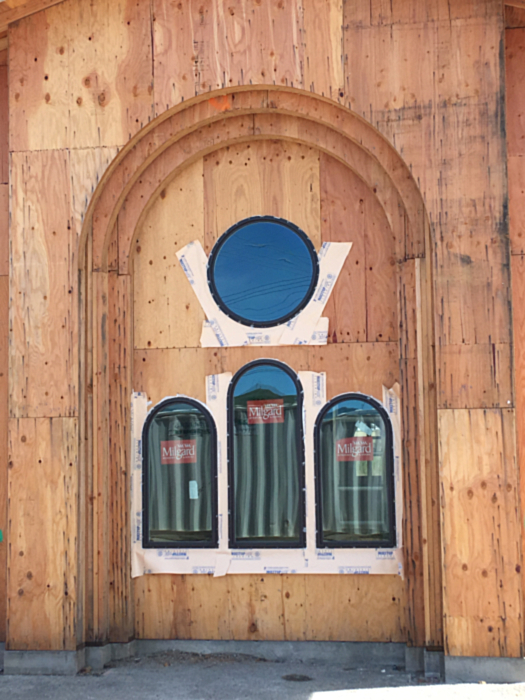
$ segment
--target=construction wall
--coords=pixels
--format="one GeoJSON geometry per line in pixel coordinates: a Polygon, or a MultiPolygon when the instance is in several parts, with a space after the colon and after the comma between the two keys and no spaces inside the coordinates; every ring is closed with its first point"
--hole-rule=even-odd
{"type": "MultiPolygon", "coordinates": [[[[10,281],[10,376],[8,528],[8,551],[7,638],[8,649],[73,649],[83,641],[123,641],[131,636],[210,636],[210,624],[179,626],[163,620],[168,596],[173,610],[197,610],[211,583],[204,580],[199,601],[192,580],[163,577],[139,580],[134,593],[123,579],[119,537],[126,527],[125,514],[111,512],[112,491],[126,488],[126,459],[111,451],[117,482],[90,468],[97,456],[83,449],[86,431],[96,435],[99,424],[86,424],[93,383],[81,381],[90,366],[106,359],[89,356],[90,338],[80,315],[78,264],[83,252],[78,245],[84,214],[99,179],[122,147],[149,122],[172,107],[211,90],[251,84],[296,87],[326,97],[354,110],[389,140],[408,165],[424,199],[430,224],[427,258],[432,264],[432,293],[422,306],[434,309],[433,332],[417,339],[430,367],[435,359],[435,379],[426,385],[431,400],[421,430],[429,439],[437,427],[439,439],[429,440],[406,495],[407,581],[389,625],[375,628],[366,615],[351,617],[344,630],[333,623],[346,600],[363,608],[385,594],[385,582],[325,576],[309,599],[301,581],[269,577],[261,584],[248,580],[242,594],[253,619],[240,633],[232,622],[224,637],[283,638],[287,593],[299,587],[298,606],[307,605],[290,638],[406,640],[417,645],[443,646],[450,655],[521,656],[523,635],[520,513],[512,367],[512,325],[507,207],[504,77],[504,16],[500,0],[348,0],[204,1],[136,0],[126,2],[66,0],[9,27],[9,120],[11,236],[10,281]],[[310,631],[301,620],[331,595],[335,601],[322,628],[310,631]],[[113,528],[96,527],[105,512],[113,528]]],[[[126,281],[116,274],[113,286],[105,287],[95,273],[81,284],[93,286],[96,305],[121,304],[126,281]]],[[[367,336],[374,319],[352,319],[352,342],[395,343],[401,336],[393,326],[387,339],[367,336]]],[[[131,359],[119,358],[117,344],[108,360],[117,392],[125,396],[118,372],[131,376],[131,359]]],[[[418,369],[407,355],[403,377],[405,405],[419,411],[409,399],[418,369]]],[[[135,361],[134,381],[160,399],[153,375],[146,379],[135,361]]],[[[224,181],[212,173],[219,165],[203,164],[205,187],[224,181]]],[[[152,341],[146,312],[134,333],[152,341]]],[[[220,610],[231,594],[214,588],[214,605],[220,610]]],[[[182,352],[175,342],[153,346],[156,353],[182,352]]],[[[137,339],[135,360],[148,352],[137,339]]],[[[408,250],[404,263],[423,254],[408,250]]],[[[95,451],[113,450],[92,440],[95,451]]],[[[332,346],[345,339],[337,332],[332,346]]]]}

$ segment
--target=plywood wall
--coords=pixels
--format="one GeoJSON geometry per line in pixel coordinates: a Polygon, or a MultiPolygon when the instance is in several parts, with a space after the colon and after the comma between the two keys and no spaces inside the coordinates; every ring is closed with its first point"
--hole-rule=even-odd
{"type": "MultiPolygon", "coordinates": [[[[455,520],[474,517],[470,502],[484,503],[480,475],[489,469],[494,480],[501,466],[497,460],[482,468],[473,460],[466,472],[459,451],[448,449],[460,433],[477,445],[487,445],[486,424],[502,426],[509,489],[504,500],[510,517],[520,518],[510,432],[515,399],[512,389],[512,324],[506,208],[505,138],[502,75],[503,6],[499,0],[435,0],[270,2],[210,0],[129,0],[125,2],[67,0],[9,27],[9,88],[12,225],[11,230],[11,443],[43,420],[53,421],[49,434],[62,439],[48,478],[58,478],[69,465],[60,460],[72,446],[71,427],[81,411],[78,374],[77,240],[88,199],[116,151],[154,117],[197,94],[241,84],[287,85],[309,90],[349,106],[385,135],[407,162],[424,197],[431,225],[430,276],[434,292],[436,344],[436,397],[439,407],[440,482],[457,486],[439,501],[437,483],[427,492],[435,543],[440,539],[435,512],[440,510],[444,587],[444,637],[438,612],[416,643],[444,644],[450,654],[522,654],[522,627],[508,629],[499,609],[489,630],[477,608],[456,606],[463,585],[456,575],[457,552],[452,541],[455,520]]],[[[374,264],[342,276],[340,300],[331,302],[332,346],[365,353],[369,342],[383,349],[397,340],[390,290],[389,258],[371,235],[354,252],[374,264]],[[353,284],[368,287],[375,270],[381,270],[376,287],[387,312],[367,307],[348,317],[345,299],[356,293],[353,284]]],[[[516,552],[513,527],[502,532],[496,553],[488,522],[472,520],[472,528],[486,528],[477,550],[461,552],[479,601],[495,599],[502,556],[506,563],[505,600],[521,600],[521,553],[516,552]],[[487,562],[478,575],[477,561],[487,562]]],[[[28,630],[22,622],[35,605],[30,596],[18,595],[20,571],[16,550],[9,550],[8,591],[17,611],[10,620],[10,648],[69,648],[75,643],[72,630],[63,638],[43,623],[28,630]]],[[[48,523],[20,523],[30,498],[25,489],[28,467],[13,471],[9,485],[12,513],[10,533],[24,533],[19,551],[28,551],[66,506],[55,498],[48,523]]],[[[178,320],[166,331],[144,324],[140,362],[152,365],[147,353],[194,353],[195,316],[185,346],[176,351],[174,342],[182,333],[178,320]]],[[[89,639],[106,640],[110,633],[110,607],[103,595],[108,559],[102,558],[88,576],[103,583],[100,596],[89,599],[89,639]],[[95,634],[93,619],[103,621],[95,634]]],[[[70,615],[63,579],[69,575],[55,552],[31,580],[32,596],[45,598],[47,585],[56,586],[57,604],[70,615]]],[[[318,176],[319,236],[327,229],[323,213],[332,201],[346,201],[351,191],[327,178],[320,155],[318,176]]],[[[434,601],[439,599],[441,568],[426,560],[420,532],[409,557],[416,581],[435,581],[434,601]]],[[[68,566],[77,566],[75,518],[60,522],[68,566]]],[[[203,241],[214,236],[231,213],[224,209],[202,221],[203,241]]],[[[202,184],[191,180],[183,186],[205,192],[218,186],[211,163],[202,163],[202,184]]],[[[522,141],[518,131],[509,139],[511,180],[521,183],[517,159],[522,141]]],[[[95,514],[108,506],[92,482],[87,487],[95,514]]],[[[415,366],[408,357],[403,370],[407,388],[415,386],[415,366]]],[[[13,454],[25,464],[39,464],[36,450],[30,456],[26,447],[13,454]]],[[[153,301],[161,309],[172,301],[166,288],[153,301]]],[[[102,307],[108,303],[108,290],[101,284],[97,300],[102,307]]],[[[352,200],[357,223],[370,215],[352,200]]],[[[511,220],[519,221],[519,199],[511,200],[511,220]]],[[[338,214],[330,215],[330,230],[339,235],[338,214]]],[[[119,371],[129,371],[129,359],[117,356],[119,371]]],[[[523,252],[519,241],[512,244],[517,264],[523,252]]],[[[74,614],[81,615],[82,601],[73,599],[74,614]]],[[[423,598],[416,595],[414,609],[421,610],[423,598]]],[[[385,222],[378,218],[375,225],[379,235],[385,222]]],[[[108,372],[103,357],[97,371],[108,372]]],[[[182,315],[193,315],[192,301],[182,315]]],[[[244,207],[241,182],[238,207],[244,207]]],[[[312,199],[304,213],[311,219],[312,199]]],[[[439,478],[428,466],[430,480],[439,478]]],[[[116,597],[111,610],[120,610],[116,597]]]]}
{"type": "MultiPolygon", "coordinates": [[[[205,401],[205,375],[236,370],[255,358],[272,356],[299,370],[326,371],[328,399],[345,391],[359,391],[381,398],[383,384],[390,386],[399,379],[397,281],[394,238],[379,202],[359,177],[342,164],[311,147],[287,141],[265,140],[219,149],[185,169],[156,199],[134,240],[134,389],[146,392],[152,402],[179,393],[205,401]],[[199,239],[208,253],[222,233],[241,219],[265,213],[284,218],[302,227],[317,249],[327,240],[352,241],[354,246],[335,287],[328,310],[330,343],[326,347],[242,348],[200,348],[203,313],[174,253],[188,242],[199,239]]],[[[405,584],[396,576],[362,577],[363,576],[231,576],[224,580],[207,577],[163,576],[145,577],[136,584],[136,634],[148,638],[299,639],[371,641],[403,641],[405,637],[405,584]]]]}

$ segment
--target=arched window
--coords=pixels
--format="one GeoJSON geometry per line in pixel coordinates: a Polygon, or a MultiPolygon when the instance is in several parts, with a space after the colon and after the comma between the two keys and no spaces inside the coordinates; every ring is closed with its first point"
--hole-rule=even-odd
{"type": "Polygon", "coordinates": [[[391,424],[387,413],[381,404],[371,397],[353,393],[339,396],[327,403],[318,416],[315,426],[315,459],[317,515],[317,546],[321,548],[346,547],[390,547],[395,545],[394,483],[393,462],[393,440],[391,424]]]}
{"type": "Polygon", "coordinates": [[[187,398],[180,397],[163,401],[154,408],[146,419],[143,430],[143,547],[216,547],[218,543],[217,528],[217,441],[215,424],[208,410],[197,401],[187,398]]]}
{"type": "Polygon", "coordinates": [[[228,405],[230,544],[231,548],[266,547],[305,547],[305,534],[304,459],[302,421],[302,389],[296,374],[284,364],[270,360],[260,360],[248,364],[235,375],[229,388],[228,405]]]}

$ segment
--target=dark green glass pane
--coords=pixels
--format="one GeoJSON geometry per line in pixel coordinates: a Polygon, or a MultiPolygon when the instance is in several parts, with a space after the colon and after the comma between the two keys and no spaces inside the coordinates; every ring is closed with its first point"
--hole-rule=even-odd
{"type": "Polygon", "coordinates": [[[298,541],[300,537],[299,480],[300,461],[298,451],[297,435],[299,416],[297,389],[291,377],[283,370],[271,365],[257,365],[245,372],[236,383],[233,398],[233,449],[235,516],[235,537],[238,542],[245,540],[265,542],[289,542],[298,541]]]}
{"type": "Polygon", "coordinates": [[[196,407],[180,402],[174,402],[165,405],[153,418],[148,431],[148,444],[149,542],[209,542],[212,538],[213,457],[212,453],[213,445],[212,433],[204,414],[196,407]]]}
{"type": "Polygon", "coordinates": [[[390,540],[389,491],[388,485],[390,477],[387,455],[387,438],[384,420],[378,411],[367,402],[353,399],[342,401],[333,406],[324,416],[320,426],[319,443],[321,474],[323,540],[328,544],[332,542],[372,542],[390,540]]]}

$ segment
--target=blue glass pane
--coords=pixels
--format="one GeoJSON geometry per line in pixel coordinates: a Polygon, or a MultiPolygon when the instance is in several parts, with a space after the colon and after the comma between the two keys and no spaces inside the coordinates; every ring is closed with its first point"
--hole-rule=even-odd
{"type": "Polygon", "coordinates": [[[221,239],[211,254],[209,274],[212,290],[217,301],[224,311],[241,322],[250,324],[271,325],[291,318],[308,302],[314,290],[318,272],[317,257],[312,245],[303,233],[291,225],[270,217],[243,221],[221,239]]]}

